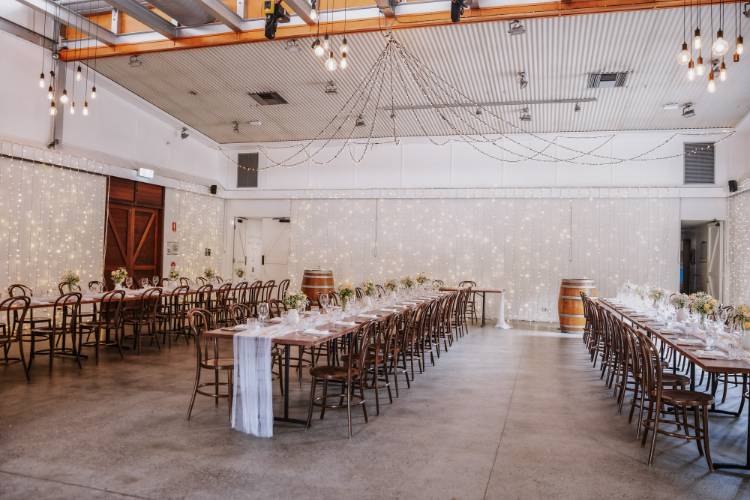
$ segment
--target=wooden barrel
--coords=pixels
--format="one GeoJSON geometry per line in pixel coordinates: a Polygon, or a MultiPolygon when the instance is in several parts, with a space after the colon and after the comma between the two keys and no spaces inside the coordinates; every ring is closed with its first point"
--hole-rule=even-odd
{"type": "Polygon", "coordinates": [[[333,274],[331,270],[305,270],[303,276],[301,290],[308,298],[311,304],[317,304],[317,298],[320,293],[326,293],[334,291],[334,287],[333,274]]]}
{"type": "Polygon", "coordinates": [[[595,283],[592,279],[562,279],[560,289],[558,306],[560,325],[560,330],[564,333],[583,333],[585,326],[585,320],[583,304],[580,294],[582,292],[595,298],[597,294],[595,283]]]}

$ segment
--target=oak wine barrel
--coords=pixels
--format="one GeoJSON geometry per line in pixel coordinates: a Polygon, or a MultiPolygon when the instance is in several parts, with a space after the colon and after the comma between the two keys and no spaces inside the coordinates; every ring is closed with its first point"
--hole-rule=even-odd
{"type": "Polygon", "coordinates": [[[311,304],[318,304],[317,299],[319,294],[333,292],[334,288],[333,274],[331,270],[305,270],[303,276],[301,290],[308,298],[311,304]]]}
{"type": "Polygon", "coordinates": [[[583,304],[580,294],[582,292],[589,296],[596,297],[597,293],[594,280],[584,278],[582,279],[562,279],[560,288],[558,306],[560,325],[560,330],[564,333],[583,333],[585,326],[585,320],[583,304]]]}

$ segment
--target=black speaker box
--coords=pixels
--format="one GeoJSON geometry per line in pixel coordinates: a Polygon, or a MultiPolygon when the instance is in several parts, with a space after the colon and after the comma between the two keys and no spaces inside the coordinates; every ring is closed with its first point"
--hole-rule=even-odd
{"type": "Polygon", "coordinates": [[[217,185],[211,185],[210,188],[210,193],[214,195],[217,194],[217,189],[218,189],[217,185]]]}
{"type": "Polygon", "coordinates": [[[728,183],[729,190],[730,192],[734,192],[738,191],[738,182],[735,180],[729,180],[728,183]]]}

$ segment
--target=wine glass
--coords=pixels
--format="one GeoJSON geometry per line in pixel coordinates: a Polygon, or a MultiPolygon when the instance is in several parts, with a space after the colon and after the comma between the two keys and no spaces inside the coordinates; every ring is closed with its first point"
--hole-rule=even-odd
{"type": "Polygon", "coordinates": [[[269,306],[267,302],[262,302],[258,304],[258,318],[262,325],[263,324],[264,324],[267,319],[268,319],[270,310],[269,311],[269,306]]]}
{"type": "Polygon", "coordinates": [[[154,275],[152,278],[152,283],[154,287],[156,287],[158,286],[160,281],[160,277],[158,275],[154,275]]]}
{"type": "Polygon", "coordinates": [[[327,312],[327,309],[330,302],[330,298],[328,294],[321,294],[318,298],[319,303],[324,312],[327,312]]]}
{"type": "Polygon", "coordinates": [[[131,289],[133,285],[133,278],[130,276],[129,276],[125,278],[125,284],[128,289],[131,289]]]}
{"type": "Polygon", "coordinates": [[[145,277],[141,278],[140,278],[139,282],[140,288],[144,289],[148,287],[149,285],[149,279],[145,277]]]}

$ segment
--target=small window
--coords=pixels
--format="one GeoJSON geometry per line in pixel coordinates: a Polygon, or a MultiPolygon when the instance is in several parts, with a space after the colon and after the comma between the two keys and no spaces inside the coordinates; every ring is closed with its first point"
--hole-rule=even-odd
{"type": "Polygon", "coordinates": [[[237,178],[237,188],[254,188],[258,187],[258,153],[238,153],[237,178]]]}
{"type": "Polygon", "coordinates": [[[715,150],[714,143],[684,143],[684,184],[713,184],[715,181],[715,150]]]}

